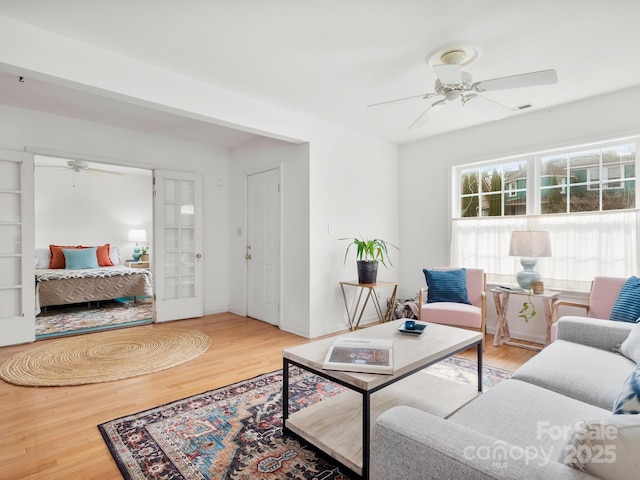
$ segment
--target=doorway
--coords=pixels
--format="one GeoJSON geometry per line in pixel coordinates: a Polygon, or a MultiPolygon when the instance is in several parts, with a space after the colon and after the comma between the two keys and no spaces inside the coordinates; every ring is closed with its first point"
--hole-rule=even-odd
{"type": "MultiPolygon", "coordinates": [[[[150,270],[150,263],[133,262],[133,255],[136,244],[129,236],[132,230],[143,231],[148,240],[139,244],[144,248],[153,243],[153,183],[151,170],[119,166],[93,161],[39,155],[35,155],[34,196],[36,264],[37,272],[49,268],[49,245],[92,246],[104,246],[109,243],[109,256],[112,264],[150,270]]],[[[71,294],[69,303],[52,302],[36,316],[36,339],[145,324],[153,321],[153,301],[151,297],[119,297],[98,302],[74,303],[71,294]]]]}
{"type": "Polygon", "coordinates": [[[281,260],[280,256],[281,238],[281,176],[280,167],[247,176],[247,241],[245,258],[247,262],[247,316],[278,326],[280,322],[281,260]]]}

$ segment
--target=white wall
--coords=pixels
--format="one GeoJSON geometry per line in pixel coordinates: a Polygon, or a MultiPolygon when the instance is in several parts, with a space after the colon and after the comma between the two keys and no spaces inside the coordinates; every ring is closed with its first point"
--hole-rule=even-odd
{"type": "Polygon", "coordinates": [[[230,176],[230,239],[229,243],[230,269],[230,288],[229,311],[246,316],[247,296],[247,267],[245,257],[247,241],[246,201],[247,197],[247,175],[280,167],[281,182],[281,233],[282,239],[281,262],[281,329],[305,336],[309,335],[309,319],[308,315],[309,291],[308,237],[309,225],[309,151],[308,144],[295,144],[264,138],[247,143],[231,151],[230,176]]]}
{"type": "MultiPolygon", "coordinates": [[[[0,16],[0,42],[11,44],[14,48],[0,50],[0,62],[10,70],[103,95],[211,121],[276,138],[309,144],[309,163],[291,162],[292,182],[285,178],[286,187],[293,196],[303,201],[285,204],[284,215],[301,215],[298,221],[309,225],[303,229],[294,228],[295,236],[287,236],[282,244],[293,252],[298,268],[289,275],[283,270],[283,295],[287,294],[289,309],[283,313],[283,328],[297,329],[297,325],[305,325],[299,334],[314,336],[344,328],[347,321],[339,291],[338,280],[354,278],[354,265],[342,266],[342,259],[345,246],[336,240],[341,236],[354,236],[360,232],[397,243],[399,234],[398,211],[398,151],[395,145],[342,129],[292,111],[116,54],[0,16]],[[308,188],[295,180],[308,176],[308,188]],[[326,234],[329,222],[335,225],[333,235],[326,234]],[[309,282],[308,288],[299,280],[302,276],[309,282]]],[[[227,203],[209,202],[208,218],[225,221],[223,230],[218,230],[217,222],[209,227],[209,234],[225,237],[219,244],[226,247],[214,252],[224,269],[215,261],[209,272],[211,285],[219,285],[221,290],[211,291],[217,296],[229,298],[228,274],[229,210],[227,203]]],[[[205,196],[228,193],[226,186],[216,190],[215,183],[205,186],[205,196]]],[[[121,142],[108,140],[109,148],[116,148],[121,142]]],[[[385,278],[394,279],[397,275],[394,268],[385,278]]],[[[120,158],[128,156],[126,151],[113,156],[120,158]]],[[[175,154],[174,161],[183,162],[183,158],[175,154]]],[[[216,161],[211,161],[211,168],[217,168],[216,161]]]]}
{"type": "MultiPolygon", "coordinates": [[[[203,180],[205,220],[204,225],[204,289],[206,293],[204,300],[204,313],[227,312],[229,287],[228,281],[228,227],[229,223],[228,174],[229,155],[228,150],[86,122],[4,106],[0,106],[0,148],[22,151],[33,148],[66,153],[76,158],[103,158],[105,162],[141,168],[156,168],[201,173],[203,180]],[[219,187],[216,181],[220,179],[223,185],[219,187]]],[[[102,241],[99,234],[92,242],[102,241]]],[[[40,238],[41,242],[47,242],[46,238],[40,238]]],[[[117,189],[112,195],[118,196],[117,189]]]]}
{"type": "MultiPolygon", "coordinates": [[[[640,87],[638,87],[545,110],[522,115],[449,134],[404,145],[400,148],[401,187],[400,194],[401,240],[403,246],[400,282],[405,293],[412,297],[424,283],[422,267],[448,265],[451,224],[451,168],[456,165],[494,159],[556,147],[573,145],[640,133],[640,119],[634,106],[640,104],[640,87]]],[[[544,337],[543,316],[539,313],[536,320],[525,324],[516,317],[521,305],[515,298],[508,317],[513,318],[511,332],[514,336],[539,340],[544,337]]],[[[487,306],[489,330],[495,325],[495,308],[490,294],[487,306]]]]}
{"type": "MultiPolygon", "coordinates": [[[[76,174],[71,170],[50,166],[42,167],[36,166],[34,179],[35,187],[35,243],[37,247],[47,247],[51,244],[64,245],[102,245],[106,243],[120,247],[122,260],[131,259],[135,242],[128,242],[128,230],[134,228],[146,229],[148,242],[153,245],[153,221],[152,217],[153,191],[151,171],[144,175],[130,172],[122,175],[106,174],[96,176],[86,172],[76,174]]],[[[100,168],[100,164],[92,164],[92,168],[100,168]]]]}
{"type": "MultiPolygon", "coordinates": [[[[314,337],[348,328],[348,321],[338,281],[356,279],[354,255],[344,265],[344,253],[348,243],[337,239],[361,234],[382,238],[398,245],[398,192],[397,147],[338,129],[327,128],[323,137],[310,144],[297,145],[264,138],[241,146],[231,151],[231,213],[230,236],[231,277],[230,310],[244,314],[246,309],[246,262],[244,258],[246,243],[246,175],[277,166],[282,168],[282,303],[280,328],[307,337],[314,337]],[[329,233],[329,224],[334,230],[329,233]]],[[[387,270],[380,268],[379,279],[396,280],[399,252],[391,251],[395,266],[387,270]]],[[[371,303],[362,322],[377,320],[371,303]]],[[[381,302],[390,292],[381,290],[381,302]]]]}
{"type": "MultiPolygon", "coordinates": [[[[361,235],[371,238],[380,238],[403,248],[400,238],[398,181],[399,177],[398,149],[396,145],[362,136],[354,132],[331,128],[311,144],[310,194],[311,199],[309,244],[310,252],[310,336],[314,337],[347,328],[348,321],[339,281],[357,279],[355,252],[351,253],[345,265],[344,258],[348,242],[337,240],[341,238],[351,238],[361,235]],[[329,234],[328,225],[332,225],[333,231],[329,234]]],[[[399,252],[390,251],[393,266],[386,269],[380,265],[378,275],[379,280],[397,281],[400,262],[399,252]]],[[[363,322],[378,321],[371,304],[363,322]]],[[[380,302],[384,303],[390,291],[380,290],[380,302]]]]}

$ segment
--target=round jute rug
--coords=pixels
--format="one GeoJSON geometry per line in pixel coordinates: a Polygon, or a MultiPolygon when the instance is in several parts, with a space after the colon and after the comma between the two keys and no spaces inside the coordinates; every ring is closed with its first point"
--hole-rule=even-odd
{"type": "Polygon", "coordinates": [[[211,339],[202,332],[182,329],[148,328],[138,327],[90,334],[55,341],[21,352],[0,365],[0,378],[12,384],[26,386],[59,386],[106,382],[160,371],[180,364],[192,359],[205,352],[211,344],[211,339]]]}

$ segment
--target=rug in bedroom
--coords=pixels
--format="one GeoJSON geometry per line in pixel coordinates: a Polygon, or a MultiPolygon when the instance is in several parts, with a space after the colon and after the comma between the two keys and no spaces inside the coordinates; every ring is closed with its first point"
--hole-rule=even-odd
{"type": "MultiPolygon", "coordinates": [[[[332,460],[319,454],[294,438],[282,434],[282,372],[279,370],[228,386],[213,390],[98,425],[99,430],[125,479],[223,479],[232,480],[259,479],[263,480],[298,479],[346,480],[353,478],[332,460]]],[[[290,380],[290,407],[292,412],[342,392],[344,388],[316,375],[291,367],[290,380]]],[[[432,374],[466,384],[475,384],[476,363],[465,359],[450,358],[427,370],[432,374]]],[[[483,378],[485,386],[490,387],[509,377],[512,373],[485,366],[483,378]]]]}
{"type": "Polygon", "coordinates": [[[49,307],[36,317],[36,339],[41,339],[74,334],[81,332],[89,332],[151,323],[153,315],[153,306],[151,297],[139,298],[134,302],[132,298],[123,298],[99,302],[99,308],[94,301],[89,309],[87,303],[65,306],[49,307]]]}

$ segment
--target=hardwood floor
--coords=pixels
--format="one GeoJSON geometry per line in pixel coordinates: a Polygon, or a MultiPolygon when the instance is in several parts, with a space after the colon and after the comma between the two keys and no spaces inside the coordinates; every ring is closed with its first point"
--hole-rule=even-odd
{"type": "MultiPolygon", "coordinates": [[[[165,324],[155,324],[134,328],[183,328],[196,329],[211,336],[213,343],[206,353],[184,364],[158,373],[112,382],[69,387],[19,387],[0,380],[0,479],[121,479],[121,475],[96,426],[106,421],[279,369],[282,365],[281,349],[313,341],[280,330],[276,327],[251,319],[226,313],[165,324]]],[[[508,346],[492,347],[493,337],[487,334],[484,359],[486,365],[514,370],[537,352],[508,346]]],[[[0,363],[19,352],[33,348],[34,344],[0,348],[0,363]]],[[[475,350],[467,355],[471,359],[475,359],[475,350]]],[[[38,341],[37,345],[57,340],[38,341]]]]}

